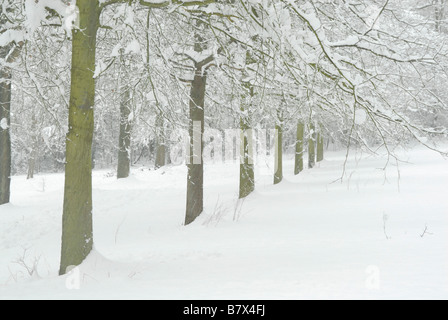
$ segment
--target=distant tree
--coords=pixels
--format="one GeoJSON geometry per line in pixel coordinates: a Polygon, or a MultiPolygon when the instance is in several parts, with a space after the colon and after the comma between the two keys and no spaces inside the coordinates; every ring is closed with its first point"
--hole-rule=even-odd
{"type": "Polygon", "coordinates": [[[314,168],[316,161],[316,134],[315,125],[313,121],[310,121],[309,126],[308,148],[308,168],[314,168]]]}
{"type": "Polygon", "coordinates": [[[284,120],[280,110],[278,111],[277,122],[275,128],[275,165],[274,180],[274,184],[279,184],[283,179],[283,144],[284,120]]]}
{"type": "Polygon", "coordinates": [[[131,129],[132,127],[130,117],[132,112],[131,101],[131,89],[128,83],[127,85],[122,85],[121,89],[120,116],[120,128],[119,133],[118,154],[117,177],[119,179],[127,178],[130,174],[131,162],[131,129]]]}
{"type": "Polygon", "coordinates": [[[303,171],[304,167],[303,155],[304,151],[304,124],[300,119],[297,123],[296,137],[295,146],[295,159],[294,174],[296,175],[303,171]]]}
{"type": "MultiPolygon", "coordinates": [[[[10,199],[11,169],[12,154],[11,143],[11,93],[12,71],[10,65],[18,58],[23,41],[18,42],[16,41],[0,40],[0,205],[9,203],[10,199]]],[[[18,28],[17,21],[10,21],[20,14],[20,7],[12,1],[7,1],[3,0],[1,4],[0,13],[0,33],[1,35],[13,32],[15,28],[18,28]]]]}
{"type": "Polygon", "coordinates": [[[324,140],[322,131],[322,127],[320,124],[318,127],[317,137],[316,156],[316,162],[320,162],[324,160],[324,140]]]}

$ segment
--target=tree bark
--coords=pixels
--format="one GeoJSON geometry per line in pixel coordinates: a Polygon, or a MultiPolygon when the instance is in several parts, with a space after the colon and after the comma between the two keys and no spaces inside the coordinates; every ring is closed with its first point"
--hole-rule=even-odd
{"type": "Polygon", "coordinates": [[[303,152],[304,154],[304,123],[301,121],[299,121],[297,126],[297,130],[295,154],[295,161],[294,174],[297,175],[301,172],[303,171],[304,167],[303,152]]]}
{"type": "MultiPolygon", "coordinates": [[[[12,76],[11,69],[6,66],[0,67],[0,205],[7,203],[9,203],[11,195],[11,125],[11,84],[12,76]]],[[[19,55],[24,42],[21,42],[17,44],[9,44],[0,48],[0,58],[5,60],[9,63],[13,63],[19,55]]],[[[2,26],[6,21],[1,21],[2,26]]]]}
{"type": "Polygon", "coordinates": [[[308,168],[314,168],[316,159],[316,145],[315,140],[316,142],[316,137],[315,126],[313,122],[311,122],[309,126],[310,132],[309,132],[308,151],[308,168]]]}
{"type": "MultiPolygon", "coordinates": [[[[255,94],[254,85],[249,82],[243,82],[243,87],[246,89],[242,96],[242,101],[240,109],[241,113],[240,120],[241,137],[240,154],[240,170],[239,193],[239,198],[242,199],[251,194],[255,189],[255,176],[254,169],[253,146],[253,134],[249,115],[253,98],[255,94]]],[[[251,55],[249,51],[246,51],[246,64],[248,65],[256,61],[251,55]]]]}
{"type": "Polygon", "coordinates": [[[161,168],[165,166],[166,164],[166,154],[167,152],[165,144],[162,142],[158,142],[158,144],[156,150],[155,168],[156,170],[161,168]]]}
{"type": "Polygon", "coordinates": [[[66,156],[65,179],[63,213],[61,259],[59,272],[61,275],[67,272],[69,267],[80,265],[90,253],[93,247],[92,208],[92,143],[94,128],[94,108],[95,84],[93,73],[95,69],[96,37],[99,24],[99,5],[98,0],[78,0],[80,30],[73,30],[71,76],[71,85],[69,109],[69,127],[66,142],[66,156]]]}
{"type": "Polygon", "coordinates": [[[164,134],[164,123],[163,118],[161,114],[160,113],[157,117],[156,122],[156,130],[157,144],[156,148],[155,167],[156,170],[166,165],[166,152],[167,152],[165,143],[164,134]]]}
{"type": "MultiPolygon", "coordinates": [[[[12,156],[10,127],[11,123],[11,87],[12,73],[10,67],[4,66],[0,68],[0,205],[5,204],[10,202],[11,170],[11,162],[12,156]]],[[[11,44],[1,47],[0,48],[0,59],[4,59],[8,63],[13,63],[19,55],[24,42],[21,42],[17,44],[11,44]]],[[[6,21],[0,21],[2,26],[6,21]]]]}
{"type": "Polygon", "coordinates": [[[204,115],[206,84],[206,76],[202,69],[202,65],[195,65],[195,74],[190,93],[189,132],[189,158],[187,184],[187,199],[186,210],[185,225],[192,223],[203,211],[203,151],[204,115]]]}
{"type": "Polygon", "coordinates": [[[319,162],[323,161],[324,157],[324,141],[321,128],[319,125],[319,131],[317,134],[317,153],[316,158],[317,162],[319,162]]]}
{"type": "MultiPolygon", "coordinates": [[[[11,167],[11,147],[10,124],[11,98],[11,80],[12,76],[10,70],[4,66],[0,71],[0,119],[1,123],[0,128],[0,205],[5,204],[10,202],[11,167]]],[[[5,58],[7,53],[6,48],[1,48],[1,57],[5,58]]]]}
{"type": "Polygon", "coordinates": [[[274,184],[279,184],[283,179],[283,128],[282,123],[280,123],[276,125],[275,136],[275,167],[274,180],[274,184]]]}
{"type": "MultiPolygon", "coordinates": [[[[240,170],[239,193],[239,198],[241,199],[246,197],[254,191],[255,187],[255,179],[253,159],[253,140],[252,131],[248,120],[243,115],[240,120],[241,136],[241,157],[240,170]]],[[[241,108],[242,113],[244,113],[244,107],[241,108]]]]}
{"type": "Polygon", "coordinates": [[[122,94],[120,106],[120,124],[119,143],[118,158],[117,175],[117,179],[121,179],[129,177],[130,173],[131,161],[130,153],[131,143],[131,134],[132,126],[129,117],[131,113],[130,100],[130,88],[127,86],[125,86],[122,94]]]}
{"type": "Polygon", "coordinates": [[[36,164],[37,152],[39,141],[39,137],[37,121],[34,115],[32,115],[31,128],[31,151],[29,152],[28,159],[28,166],[27,179],[34,179],[35,168],[36,164]]]}
{"type": "Polygon", "coordinates": [[[35,166],[36,160],[35,153],[37,153],[33,150],[30,155],[30,157],[28,160],[28,165],[27,180],[32,179],[34,179],[35,166]]]}

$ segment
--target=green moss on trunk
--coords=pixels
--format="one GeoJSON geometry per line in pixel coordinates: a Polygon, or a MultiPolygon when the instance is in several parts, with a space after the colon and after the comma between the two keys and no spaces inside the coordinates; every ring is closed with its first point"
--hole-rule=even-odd
{"type": "Polygon", "coordinates": [[[283,128],[282,124],[277,124],[275,130],[275,167],[274,180],[274,184],[279,184],[283,179],[283,128]]]}
{"type": "Polygon", "coordinates": [[[11,169],[11,149],[10,124],[11,91],[11,74],[9,69],[5,68],[0,71],[0,120],[3,126],[0,126],[0,205],[9,203],[10,199],[11,169]]]}
{"type": "Polygon", "coordinates": [[[62,239],[60,274],[65,274],[68,267],[80,265],[91,251],[93,247],[92,208],[92,141],[94,129],[94,110],[95,82],[93,78],[93,73],[95,69],[96,37],[99,24],[99,9],[98,0],[77,0],[79,10],[80,30],[73,30],[71,77],[71,86],[69,112],[69,129],[66,141],[66,156],[65,179],[63,214],[62,239]]]}
{"type": "Polygon", "coordinates": [[[303,122],[299,121],[297,127],[296,143],[295,154],[295,159],[294,174],[297,175],[301,172],[303,171],[304,167],[303,152],[304,154],[304,127],[305,127],[303,122]]]}

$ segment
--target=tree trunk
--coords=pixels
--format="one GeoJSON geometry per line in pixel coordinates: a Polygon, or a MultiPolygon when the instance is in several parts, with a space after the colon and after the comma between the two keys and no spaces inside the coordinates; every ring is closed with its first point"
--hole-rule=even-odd
{"type": "MultiPolygon", "coordinates": [[[[3,62],[12,63],[16,60],[20,53],[23,43],[23,42],[16,44],[9,44],[4,46],[0,46],[0,59],[3,60],[2,65],[0,68],[0,205],[9,203],[10,199],[11,171],[11,161],[12,157],[11,152],[11,136],[10,132],[11,118],[11,84],[12,76],[11,69],[7,66],[5,66],[3,62]]],[[[2,17],[0,24],[1,30],[8,23],[6,18],[2,17]]],[[[7,7],[2,8],[7,10],[7,7]]]]}
{"type": "MultiPolygon", "coordinates": [[[[254,191],[255,187],[255,179],[253,159],[253,135],[248,120],[242,116],[240,121],[241,133],[241,157],[240,170],[239,193],[239,198],[241,199],[246,197],[254,191]]],[[[240,110],[244,113],[244,107],[240,110]]]]}
{"type": "Polygon", "coordinates": [[[276,125],[275,136],[275,167],[274,180],[274,184],[279,184],[283,179],[283,130],[282,123],[276,125]]]}
{"type": "Polygon", "coordinates": [[[437,32],[441,32],[441,27],[443,16],[443,6],[445,4],[441,1],[437,0],[434,2],[435,20],[435,31],[437,32]]]}
{"type": "Polygon", "coordinates": [[[166,148],[164,136],[164,124],[163,117],[160,113],[157,117],[156,122],[156,130],[157,144],[156,148],[155,167],[156,170],[166,165],[166,148]]]}
{"type": "Polygon", "coordinates": [[[95,138],[93,138],[92,145],[92,162],[91,160],[92,166],[92,170],[95,169],[96,161],[96,156],[97,144],[95,140],[95,138]]]}
{"type": "Polygon", "coordinates": [[[28,166],[27,179],[34,179],[34,176],[36,164],[37,151],[39,142],[39,137],[37,121],[34,114],[32,115],[31,130],[31,151],[29,152],[28,159],[28,166]]]}
{"type": "Polygon", "coordinates": [[[34,179],[35,165],[36,161],[35,156],[35,150],[33,150],[30,155],[30,157],[28,160],[28,165],[27,180],[32,179],[34,179]]]}
{"type": "Polygon", "coordinates": [[[317,157],[316,155],[317,162],[319,162],[323,161],[324,157],[324,141],[321,128],[319,125],[319,131],[317,134],[317,157]]]}
{"type": "MultiPolygon", "coordinates": [[[[5,204],[10,202],[11,169],[11,159],[12,159],[10,126],[11,124],[11,84],[12,76],[11,69],[6,66],[0,67],[0,205],[5,204]]],[[[19,55],[23,42],[19,42],[14,48],[12,44],[0,47],[0,59],[4,60],[8,63],[13,63],[19,55]]],[[[2,27],[5,21],[0,21],[2,27]]]]}
{"type": "Polygon", "coordinates": [[[156,151],[155,168],[156,170],[165,166],[166,164],[166,148],[165,144],[162,143],[164,142],[158,142],[157,146],[156,151]]]}
{"type": "Polygon", "coordinates": [[[99,7],[98,0],[78,0],[80,30],[73,30],[71,76],[71,87],[69,109],[69,119],[68,132],[66,140],[66,156],[62,236],[61,257],[59,274],[64,274],[69,271],[69,267],[80,265],[92,250],[93,246],[92,207],[92,143],[94,128],[94,112],[95,84],[93,73],[95,69],[96,37],[99,24],[99,7]]]}
{"type": "Polygon", "coordinates": [[[155,161],[155,155],[154,155],[156,147],[155,146],[156,142],[155,144],[154,138],[153,140],[151,136],[149,139],[148,148],[148,158],[149,162],[155,161]]]}
{"type": "MultiPolygon", "coordinates": [[[[10,199],[11,169],[11,149],[10,126],[11,89],[11,73],[9,69],[4,66],[0,71],[0,205],[9,203],[10,199]]],[[[7,48],[0,48],[1,52],[1,57],[5,59],[7,52],[7,48]]]]}
{"type": "Polygon", "coordinates": [[[295,161],[294,174],[297,175],[301,172],[303,171],[304,167],[303,152],[305,151],[303,150],[304,144],[304,123],[301,121],[299,121],[297,126],[297,130],[295,156],[295,161]]]}
{"type": "Polygon", "coordinates": [[[117,179],[120,179],[129,177],[131,164],[130,154],[131,142],[131,123],[129,117],[131,113],[130,100],[130,88],[127,86],[125,86],[122,94],[120,106],[120,124],[119,143],[118,158],[117,175],[117,179]]]}
{"type": "Polygon", "coordinates": [[[190,96],[189,133],[190,144],[187,182],[187,199],[186,210],[185,225],[192,223],[203,211],[203,152],[204,114],[206,83],[206,76],[202,69],[202,66],[196,66],[194,79],[192,85],[190,96]]]}
{"type": "MultiPolygon", "coordinates": [[[[240,149],[240,171],[239,194],[239,199],[245,198],[255,190],[254,158],[253,157],[253,134],[250,122],[250,118],[249,114],[252,101],[255,94],[253,85],[249,82],[243,82],[243,85],[246,91],[242,96],[240,123],[241,134],[240,149]],[[250,98],[250,102],[247,103],[248,98],[250,98]]],[[[248,50],[246,53],[246,63],[249,64],[253,62],[253,60],[248,50]]]]}
{"type": "Polygon", "coordinates": [[[308,168],[314,168],[316,159],[316,146],[315,148],[316,142],[315,144],[316,139],[315,124],[311,122],[309,127],[310,131],[309,133],[308,150],[308,168]]]}

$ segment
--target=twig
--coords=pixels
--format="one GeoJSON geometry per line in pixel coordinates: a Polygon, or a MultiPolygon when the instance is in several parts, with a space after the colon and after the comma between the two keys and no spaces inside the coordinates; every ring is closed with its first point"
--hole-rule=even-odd
{"type": "Polygon", "coordinates": [[[433,233],[428,232],[428,226],[426,225],[425,224],[425,228],[423,232],[420,236],[422,238],[427,234],[429,235],[433,235],[433,233]]]}

